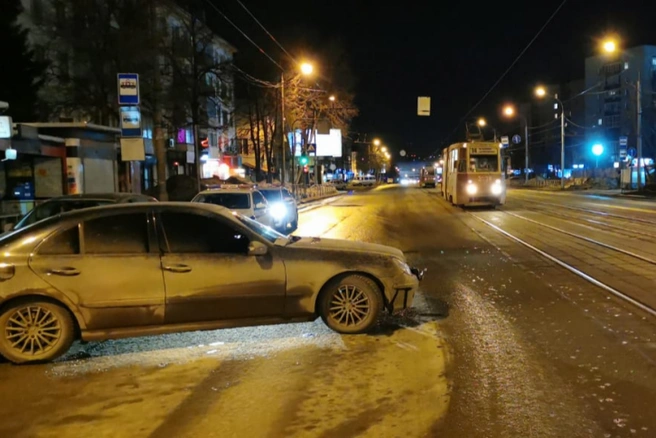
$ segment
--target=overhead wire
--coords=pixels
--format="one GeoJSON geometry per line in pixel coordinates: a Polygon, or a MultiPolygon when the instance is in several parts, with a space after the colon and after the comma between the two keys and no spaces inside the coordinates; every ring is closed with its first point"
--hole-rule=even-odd
{"type": "Polygon", "coordinates": [[[281,50],[295,62],[297,62],[295,57],[288,52],[282,45],[267,29],[244,4],[241,0],[236,0],[239,4],[264,31],[281,50]]]}
{"type": "Polygon", "coordinates": [[[533,44],[568,1],[569,0],[563,0],[552,14],[548,18],[536,34],[529,42],[514,60],[491,87],[467,113],[459,120],[457,124],[448,136],[446,140],[454,134],[460,127],[460,126],[496,88],[523,56],[533,44]]]}
{"type": "Polygon", "coordinates": [[[282,66],[276,61],[263,49],[256,43],[240,28],[231,20],[227,16],[227,15],[220,10],[211,0],[204,0],[210,6],[217,12],[231,25],[245,38],[256,48],[257,48],[259,52],[265,56],[275,65],[281,70],[284,70],[282,66]]]}

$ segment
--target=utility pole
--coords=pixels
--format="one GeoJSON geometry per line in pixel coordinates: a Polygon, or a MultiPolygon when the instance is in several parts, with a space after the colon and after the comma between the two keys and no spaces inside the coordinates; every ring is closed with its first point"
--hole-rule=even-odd
{"type": "Polygon", "coordinates": [[[637,159],[638,157],[637,188],[640,192],[642,188],[642,182],[641,171],[643,158],[642,157],[642,115],[641,92],[641,80],[640,71],[638,71],[638,77],[636,85],[637,118],[637,159]]]}
{"type": "Polygon", "coordinates": [[[561,189],[565,190],[565,177],[564,173],[565,165],[565,113],[564,108],[562,102],[559,101],[561,108],[561,133],[560,131],[561,139],[561,189]]]}
{"type": "Polygon", "coordinates": [[[284,72],[282,72],[280,81],[281,85],[281,105],[280,109],[281,115],[280,135],[281,147],[281,158],[280,173],[281,183],[283,187],[286,181],[286,162],[285,129],[285,99],[284,76],[284,72]]]}
{"type": "Polygon", "coordinates": [[[524,118],[525,128],[524,134],[525,146],[525,183],[528,184],[529,177],[528,173],[529,163],[529,144],[528,131],[529,133],[528,124],[528,120],[526,117],[522,117],[524,118]]]}
{"type": "Polygon", "coordinates": [[[154,1],[150,1],[150,6],[151,34],[152,42],[156,44],[154,58],[154,75],[153,80],[154,84],[153,91],[153,119],[154,129],[153,142],[157,163],[157,173],[158,199],[161,201],[168,201],[168,194],[166,186],[167,160],[166,146],[164,137],[162,108],[160,100],[161,96],[161,83],[160,64],[159,57],[160,49],[157,36],[158,28],[157,9],[154,1]]]}
{"type": "Polygon", "coordinates": [[[559,98],[557,93],[554,98],[560,107],[561,112],[560,113],[561,124],[560,125],[561,157],[561,190],[565,189],[565,177],[564,173],[565,165],[565,114],[563,102],[559,98]]]}

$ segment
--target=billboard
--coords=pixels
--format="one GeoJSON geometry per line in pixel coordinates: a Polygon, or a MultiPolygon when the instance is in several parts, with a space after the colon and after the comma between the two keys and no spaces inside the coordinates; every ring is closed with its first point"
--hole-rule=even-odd
{"type": "MultiPolygon", "coordinates": [[[[314,131],[314,135],[308,138],[308,143],[316,145],[316,157],[342,157],[342,135],[340,129],[330,129],[329,134],[319,134],[317,130],[314,131]]],[[[288,132],[288,141],[294,152],[294,156],[299,157],[304,149],[302,144],[303,140],[302,131],[298,129],[293,132],[288,132]]]]}
{"type": "Polygon", "coordinates": [[[321,157],[342,157],[342,137],[340,129],[330,129],[329,134],[322,134],[316,133],[316,156],[321,157]]]}

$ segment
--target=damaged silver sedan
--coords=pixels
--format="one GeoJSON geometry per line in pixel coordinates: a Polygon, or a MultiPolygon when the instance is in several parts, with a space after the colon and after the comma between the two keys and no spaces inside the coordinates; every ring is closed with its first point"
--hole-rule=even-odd
{"type": "Polygon", "coordinates": [[[393,247],[342,240],[285,236],[248,218],[218,206],[186,203],[147,203],[99,207],[77,211],[50,218],[4,236],[0,241],[0,354],[15,363],[51,360],[65,353],[76,338],[91,341],[177,332],[314,320],[319,315],[332,330],[347,334],[364,333],[374,326],[384,309],[391,312],[411,306],[422,273],[408,266],[403,253],[393,247]]]}

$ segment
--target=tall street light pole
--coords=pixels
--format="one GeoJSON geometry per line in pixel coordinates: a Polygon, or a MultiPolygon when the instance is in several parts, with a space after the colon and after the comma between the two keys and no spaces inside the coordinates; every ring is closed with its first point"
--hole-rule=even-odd
{"type": "MultiPolygon", "coordinates": [[[[553,97],[560,107],[560,118],[561,124],[560,128],[561,154],[561,189],[565,189],[565,178],[564,174],[565,166],[565,115],[564,106],[557,94],[553,97]]],[[[536,96],[540,98],[544,98],[547,93],[546,89],[543,87],[537,87],[535,91],[536,96]]]]}
{"type": "Polygon", "coordinates": [[[504,115],[508,117],[512,117],[516,115],[524,122],[524,131],[525,153],[525,183],[528,184],[529,174],[528,175],[529,163],[529,136],[528,134],[529,130],[528,125],[528,119],[523,115],[517,112],[513,106],[507,105],[503,110],[504,115]]]}
{"type": "MultiPolygon", "coordinates": [[[[643,157],[642,159],[643,152],[642,148],[643,144],[642,131],[642,110],[641,87],[641,73],[639,69],[636,84],[636,118],[637,116],[636,125],[636,148],[638,163],[637,188],[639,192],[642,188],[642,183],[641,172],[643,157]]],[[[609,55],[615,54],[619,50],[617,41],[611,38],[604,41],[602,47],[604,52],[609,55]]]]}
{"type": "MultiPolygon", "coordinates": [[[[285,185],[286,177],[287,158],[286,160],[287,153],[285,143],[285,87],[284,70],[281,74],[280,84],[281,94],[281,110],[280,114],[281,116],[280,131],[281,129],[280,137],[282,150],[281,155],[281,184],[285,185]]],[[[313,73],[314,69],[313,65],[307,62],[304,62],[299,65],[300,70],[303,75],[309,76],[313,73]]],[[[292,151],[292,157],[294,155],[292,151]]]]}

